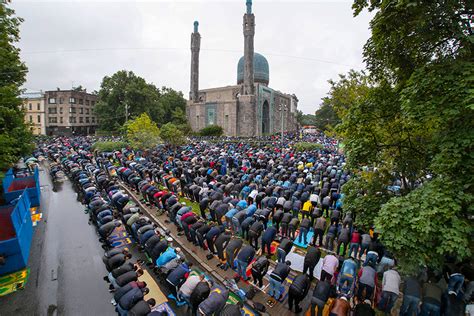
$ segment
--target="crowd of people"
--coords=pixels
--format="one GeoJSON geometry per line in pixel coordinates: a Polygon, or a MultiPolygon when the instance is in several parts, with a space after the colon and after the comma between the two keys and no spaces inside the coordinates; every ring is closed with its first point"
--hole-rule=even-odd
{"type": "MultiPolygon", "coordinates": [[[[264,279],[268,278],[268,295],[279,301],[284,297],[285,284],[289,284],[287,292],[288,308],[298,313],[303,311],[300,303],[311,294],[310,315],[375,315],[375,308],[389,315],[398,299],[402,297],[400,315],[452,315],[461,302],[471,302],[473,286],[470,267],[454,261],[440,273],[422,268],[416,275],[400,276],[394,256],[383,245],[372,227],[356,227],[354,215],[344,211],[342,187],[352,176],[344,169],[345,157],[338,151],[337,142],[320,134],[312,137],[310,141],[321,143],[325,148],[302,152],[269,144],[253,145],[238,142],[196,141],[176,151],[164,146],[143,153],[128,149],[98,153],[91,150],[92,140],[87,138],[61,138],[42,144],[42,152],[52,160],[60,162],[81,192],[92,223],[96,224],[101,240],[106,248],[111,247],[108,237],[119,225],[123,225],[150,259],[150,265],[177,300],[190,306],[192,314],[209,315],[228,312],[237,305],[226,304],[229,290],[212,282],[209,278],[196,272],[181,249],[172,245],[173,240],[163,234],[121,188],[120,183],[129,186],[151,207],[166,213],[167,221],[174,224],[187,240],[208,253],[208,258],[218,257],[223,270],[234,269],[236,282],[249,281],[248,269],[255,287],[263,289],[264,279]],[[292,263],[287,257],[295,246],[305,249],[303,272],[292,271],[292,263]],[[183,196],[189,203],[179,202],[183,196]]],[[[119,315],[147,315],[156,302],[142,300],[149,290],[138,279],[143,272],[142,261],[131,262],[130,254],[119,249],[109,249],[104,256],[110,286],[119,315]]]]}

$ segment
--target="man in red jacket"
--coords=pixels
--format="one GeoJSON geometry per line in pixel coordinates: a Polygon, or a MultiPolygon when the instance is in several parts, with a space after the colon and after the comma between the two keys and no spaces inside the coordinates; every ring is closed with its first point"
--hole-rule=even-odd
{"type": "Polygon", "coordinates": [[[356,258],[359,250],[361,240],[361,236],[356,227],[352,233],[350,243],[350,248],[348,256],[351,257],[352,255],[353,250],[354,252],[354,253],[353,257],[356,258]]]}

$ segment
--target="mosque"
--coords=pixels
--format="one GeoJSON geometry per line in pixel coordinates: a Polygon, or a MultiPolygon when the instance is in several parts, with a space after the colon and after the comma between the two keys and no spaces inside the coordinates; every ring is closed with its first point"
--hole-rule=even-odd
{"type": "Polygon", "coordinates": [[[186,114],[193,131],[197,131],[209,125],[218,125],[224,128],[224,135],[250,137],[268,135],[278,133],[282,130],[287,131],[293,131],[297,129],[296,113],[298,98],[293,94],[282,93],[269,87],[269,64],[266,58],[262,55],[254,52],[255,17],[252,11],[252,0],[246,0],[247,10],[243,17],[244,49],[244,56],[238,61],[237,70],[237,81],[236,85],[199,90],[199,57],[201,37],[198,31],[198,22],[194,21],[194,31],[191,35],[191,74],[190,93],[186,108],[186,114]]]}

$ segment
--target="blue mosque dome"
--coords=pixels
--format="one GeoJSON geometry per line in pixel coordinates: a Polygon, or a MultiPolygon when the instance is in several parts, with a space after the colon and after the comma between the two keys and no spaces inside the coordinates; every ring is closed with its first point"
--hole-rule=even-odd
{"type": "MultiPolygon", "coordinates": [[[[268,86],[269,82],[269,65],[267,59],[263,55],[254,52],[253,66],[254,68],[254,79],[255,83],[262,83],[268,86]]],[[[237,84],[242,84],[244,80],[244,55],[239,60],[238,64],[237,75],[237,84]]]]}

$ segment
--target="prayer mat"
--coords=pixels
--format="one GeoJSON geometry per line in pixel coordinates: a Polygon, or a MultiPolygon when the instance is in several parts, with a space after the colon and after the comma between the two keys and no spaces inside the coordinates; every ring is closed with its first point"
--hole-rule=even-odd
{"type": "Polygon", "coordinates": [[[313,231],[309,231],[307,234],[306,239],[306,243],[304,243],[304,240],[301,240],[301,242],[299,242],[299,238],[298,237],[300,232],[299,231],[294,241],[294,245],[303,248],[307,248],[309,244],[312,239],[314,234],[313,231]]]}
{"type": "Polygon", "coordinates": [[[169,305],[168,303],[163,303],[161,304],[156,306],[152,308],[152,312],[155,311],[163,313],[168,313],[164,315],[172,316],[176,316],[176,315],[172,309],[169,305]]]}
{"type": "Polygon", "coordinates": [[[152,298],[156,300],[156,305],[159,305],[168,302],[168,300],[164,294],[161,290],[156,282],[149,272],[145,269],[143,269],[143,275],[139,277],[139,280],[142,281],[146,282],[149,289],[149,293],[145,296],[145,300],[152,298]]]}

